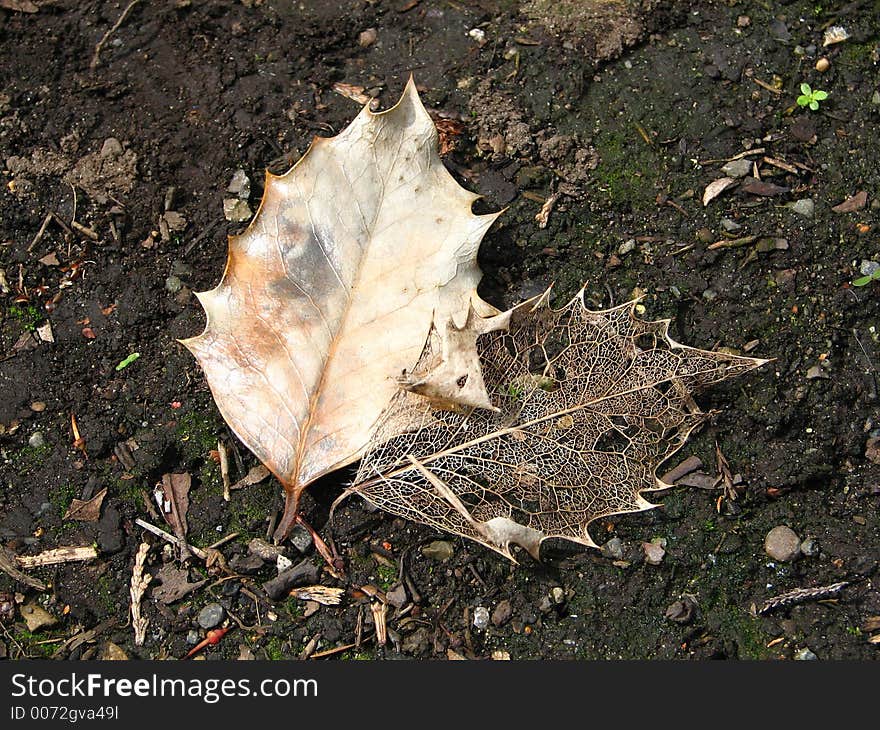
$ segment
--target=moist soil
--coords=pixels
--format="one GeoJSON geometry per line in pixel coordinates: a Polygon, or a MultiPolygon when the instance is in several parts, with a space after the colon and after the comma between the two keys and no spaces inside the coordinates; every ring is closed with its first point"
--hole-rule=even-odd
{"type": "Polygon", "coordinates": [[[880,262],[880,89],[878,83],[880,12],[876,3],[691,4],[388,0],[293,3],[170,0],[136,4],[95,53],[127,3],[40,1],[2,4],[0,11],[0,316],[0,536],[7,561],[62,546],[96,546],[97,558],[27,571],[46,585],[41,591],[0,572],[0,656],[180,658],[206,636],[204,606],[220,603],[231,631],[200,654],[208,659],[321,657],[336,658],[875,658],[877,650],[880,470],[877,378],[880,281],[853,286],[880,262]],[[237,481],[258,463],[225,427],[194,358],[175,340],[200,333],[205,317],[192,292],[212,288],[224,269],[227,234],[242,229],[223,217],[225,190],[239,168],[251,179],[250,209],[260,202],[264,169],[282,173],[305,152],[313,135],[331,136],[352,120],[360,105],[332,87],[349,83],[387,109],[413,72],[426,106],[449,123],[443,160],[461,184],[483,195],[481,210],[508,209],[482,242],[483,296],[503,308],[554,284],[555,302],[563,303],[581,288],[594,309],[640,296],[647,318],[672,318],[671,334],[679,342],[773,358],[765,367],[697,396],[712,416],[667,466],[695,455],[703,465],[660,498],[657,510],[596,522],[589,529],[602,550],[546,543],[539,563],[522,552],[517,565],[473,543],[374,511],[354,497],[327,516],[350,471],[311,485],[302,514],[339,551],[346,577],[335,577],[301,532],[285,557],[315,566],[308,582],[344,589],[338,606],[264,593],[278,566],[249,552],[249,541],[267,536],[283,502],[279,484],[269,477],[224,499],[217,441],[229,443],[231,480],[237,481]],[[198,587],[174,601],[157,587],[172,580],[179,555],[134,520],[166,527],[154,510],[153,488],[171,473],[189,473],[188,542],[203,549],[231,535],[206,561],[191,557],[183,569],[198,587]],[[129,586],[138,545],[150,543],[145,571],[155,576],[142,601],[147,639],[136,647],[129,622],[129,586]],[[793,560],[781,561],[765,553],[765,536],[785,524],[803,541],[793,560]],[[107,489],[97,521],[64,518],[73,500],[89,498],[107,489]],[[767,600],[794,590],[831,587],[795,602],[760,612],[767,600]],[[47,610],[56,623],[29,630],[21,611],[31,604],[47,610]],[[816,110],[796,104],[803,82],[829,93],[816,110]],[[372,607],[386,599],[387,644],[377,645],[372,607]],[[706,185],[735,173],[737,184],[703,205],[706,185]],[[534,216],[558,193],[545,228],[534,216]],[[827,30],[845,28],[846,39],[823,46],[827,30]],[[725,457],[733,486],[724,486],[717,453],[725,457]],[[733,158],[750,162],[729,173],[720,169],[733,158]]]}

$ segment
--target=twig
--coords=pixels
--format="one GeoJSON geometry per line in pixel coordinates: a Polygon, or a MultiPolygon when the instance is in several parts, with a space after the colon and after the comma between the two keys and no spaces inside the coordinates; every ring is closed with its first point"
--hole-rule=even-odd
{"type": "Polygon", "coordinates": [[[357,643],[352,643],[330,649],[329,649],[316,653],[310,654],[309,659],[318,659],[342,652],[357,647],[357,643]]]}
{"type": "Polygon", "coordinates": [[[149,542],[142,542],[139,547],[136,556],[131,578],[130,589],[132,626],[134,630],[134,642],[136,646],[142,646],[144,642],[149,619],[142,616],[140,611],[142,597],[152,578],[150,574],[144,574],[144,567],[147,554],[150,548],[149,542]]]}
{"type": "Polygon", "coordinates": [[[25,569],[74,562],[91,560],[98,557],[97,550],[92,546],[84,546],[80,547],[63,547],[48,550],[34,556],[17,556],[16,561],[25,569]]]}
{"type": "Polygon", "coordinates": [[[225,544],[238,537],[241,534],[238,532],[233,532],[210,545],[208,549],[216,549],[225,544]]]}
{"type": "Polygon", "coordinates": [[[100,53],[104,45],[112,35],[123,23],[132,9],[140,0],[131,0],[131,1],[114,24],[104,35],[95,47],[92,59],[90,63],[89,67],[92,71],[98,66],[100,53]]]}
{"type": "Polygon", "coordinates": [[[207,559],[208,555],[204,550],[191,545],[185,541],[161,529],[150,524],[137,517],[135,524],[171,543],[180,548],[188,548],[191,552],[202,560],[207,559]]]}
{"type": "Polygon", "coordinates": [[[808,601],[825,599],[834,596],[849,585],[849,581],[842,581],[830,585],[813,588],[800,588],[790,591],[767,600],[758,611],[759,616],[772,611],[808,601]]]}
{"type": "Polygon", "coordinates": [[[29,254],[33,250],[37,243],[40,241],[53,217],[53,213],[47,213],[38,231],[26,250],[29,254]]]}
{"type": "Polygon", "coordinates": [[[230,489],[231,487],[229,469],[228,449],[224,441],[220,438],[217,443],[217,448],[219,456],[221,476],[223,484],[223,499],[228,503],[231,499],[230,489]]]}
{"type": "Polygon", "coordinates": [[[14,554],[9,551],[0,544],[0,570],[6,573],[15,580],[39,591],[43,591],[47,590],[46,584],[39,580],[31,577],[24,573],[13,564],[14,554]]]}
{"type": "Polygon", "coordinates": [[[554,193],[544,202],[539,212],[534,216],[539,228],[543,229],[547,227],[550,215],[560,195],[559,193],[554,193]]]}

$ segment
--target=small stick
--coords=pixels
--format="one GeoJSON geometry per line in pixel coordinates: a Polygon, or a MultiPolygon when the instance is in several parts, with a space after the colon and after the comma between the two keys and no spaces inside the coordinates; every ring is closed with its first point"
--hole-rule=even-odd
{"type": "Polygon", "coordinates": [[[39,580],[31,577],[21,571],[13,564],[14,554],[9,551],[0,544],[0,569],[15,580],[36,590],[41,591],[47,590],[46,584],[39,580]]]}
{"type": "Polygon", "coordinates": [[[131,578],[130,589],[132,625],[134,632],[134,642],[136,646],[142,646],[144,642],[149,619],[142,616],[140,611],[142,597],[152,578],[150,574],[144,574],[144,565],[150,546],[148,542],[142,542],[139,547],[136,556],[131,578]]]}
{"type": "Polygon", "coordinates": [[[315,653],[310,655],[309,659],[317,659],[325,657],[357,647],[357,643],[353,643],[341,646],[315,653]]]}
{"type": "Polygon", "coordinates": [[[383,647],[387,642],[387,627],[386,623],[387,607],[382,601],[373,601],[370,606],[374,621],[377,644],[383,647]]]}
{"type": "Polygon", "coordinates": [[[63,547],[48,550],[34,556],[17,556],[16,560],[24,570],[45,566],[90,560],[98,557],[97,550],[92,546],[83,546],[81,547],[63,547]]]}
{"type": "Polygon", "coordinates": [[[218,548],[223,545],[238,537],[241,534],[238,532],[233,532],[210,545],[208,549],[214,549],[218,548]]]}
{"type": "Polygon", "coordinates": [[[91,228],[88,227],[80,223],[73,219],[70,224],[72,228],[86,236],[92,240],[96,242],[99,238],[99,234],[91,228]]]}
{"type": "Polygon", "coordinates": [[[754,148],[737,154],[728,158],[723,158],[711,159],[699,161],[700,165],[712,164],[722,162],[730,162],[746,157],[765,153],[765,148],[754,148]]]}
{"type": "Polygon", "coordinates": [[[93,56],[90,63],[89,67],[92,71],[98,66],[100,53],[104,45],[112,35],[123,23],[132,9],[140,0],[132,0],[123,11],[119,18],[109,30],[104,35],[96,45],[93,56]]]}
{"type": "Polygon", "coordinates": [[[26,250],[29,254],[33,250],[37,243],[40,241],[53,217],[53,213],[49,212],[45,217],[38,231],[26,250]]]}
{"type": "Polygon", "coordinates": [[[188,548],[194,554],[202,560],[206,560],[208,556],[205,551],[189,544],[185,541],[161,529],[150,524],[139,518],[135,519],[136,524],[144,529],[181,548],[188,548]]]}
{"type": "Polygon", "coordinates": [[[231,487],[229,471],[229,465],[228,450],[224,441],[221,438],[217,443],[217,447],[220,463],[220,468],[223,485],[223,498],[228,503],[231,499],[230,491],[231,487]]]}

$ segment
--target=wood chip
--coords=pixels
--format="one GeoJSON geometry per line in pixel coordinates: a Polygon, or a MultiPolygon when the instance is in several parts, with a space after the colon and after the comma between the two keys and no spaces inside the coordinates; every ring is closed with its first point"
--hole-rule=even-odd
{"type": "Polygon", "coordinates": [[[863,209],[867,203],[868,195],[866,191],[861,191],[835,206],[831,210],[838,213],[847,213],[857,211],[863,209]]]}
{"type": "Polygon", "coordinates": [[[705,208],[709,203],[727,189],[736,183],[735,178],[724,177],[714,181],[707,186],[704,191],[702,201],[705,208]]]}
{"type": "Polygon", "coordinates": [[[345,589],[316,585],[293,588],[289,595],[300,600],[311,601],[324,605],[338,605],[341,601],[345,589]]]}

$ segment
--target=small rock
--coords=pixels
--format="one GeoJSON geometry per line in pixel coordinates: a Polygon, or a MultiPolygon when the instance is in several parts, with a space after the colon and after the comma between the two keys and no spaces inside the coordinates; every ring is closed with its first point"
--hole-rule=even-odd
{"type": "Polygon", "coordinates": [[[202,608],[199,613],[197,618],[197,622],[201,628],[207,630],[215,628],[225,619],[226,612],[223,606],[218,603],[209,603],[202,608]]]}
{"type": "Polygon", "coordinates": [[[873,276],[880,268],[880,262],[875,261],[871,260],[861,260],[859,270],[863,276],[873,276]]]}
{"type": "Polygon", "coordinates": [[[252,212],[246,201],[239,199],[224,199],[223,204],[224,215],[225,219],[231,222],[243,222],[249,220],[252,216],[252,212]]]}
{"type": "Polygon", "coordinates": [[[98,530],[97,541],[99,550],[105,554],[114,554],[119,552],[124,546],[124,536],[122,528],[122,517],[119,511],[111,505],[105,506],[98,522],[98,530]]]}
{"type": "Polygon", "coordinates": [[[818,659],[817,655],[810,650],[811,649],[805,647],[794,654],[794,660],[801,661],[813,661],[818,659]]]}
{"type": "Polygon", "coordinates": [[[790,528],[786,526],[780,525],[770,530],[765,539],[765,553],[774,560],[781,562],[789,562],[794,560],[800,553],[800,540],[796,533],[790,528]]]}
{"type": "Polygon", "coordinates": [[[182,288],[183,284],[180,278],[176,276],[172,275],[166,278],[165,283],[165,288],[169,293],[174,294],[178,293],[182,288]]]}
{"type": "Polygon", "coordinates": [[[483,606],[478,606],[474,609],[473,622],[474,627],[482,631],[488,627],[490,620],[490,615],[488,609],[483,606]]]}
{"type": "Polygon", "coordinates": [[[99,655],[99,659],[105,661],[125,661],[129,660],[129,657],[125,651],[118,645],[112,642],[109,642],[104,645],[99,655]]]}
{"type": "Polygon", "coordinates": [[[511,660],[511,656],[509,652],[505,650],[493,650],[491,654],[491,659],[494,661],[507,661],[511,660]]]}
{"type": "Polygon", "coordinates": [[[697,240],[702,243],[707,244],[714,242],[715,237],[712,232],[709,228],[703,227],[697,231],[695,235],[697,240]]]}
{"type": "Polygon", "coordinates": [[[619,255],[623,256],[629,253],[635,249],[636,245],[636,241],[634,239],[630,239],[620,245],[618,249],[619,255]]]}
{"type": "Polygon", "coordinates": [[[556,586],[550,590],[550,598],[553,603],[557,605],[562,605],[565,601],[565,592],[563,588],[559,586],[556,586]]]}
{"type": "Polygon", "coordinates": [[[293,561],[291,560],[283,554],[279,554],[276,559],[276,569],[278,573],[281,573],[292,567],[293,561]]]}
{"type": "Polygon", "coordinates": [[[404,585],[399,583],[390,590],[386,592],[386,601],[394,607],[399,609],[406,605],[408,598],[406,589],[404,585]]]}
{"type": "Polygon", "coordinates": [[[741,229],[743,227],[734,221],[728,218],[722,218],[720,222],[723,229],[728,232],[735,232],[741,229]]]}
{"type": "Polygon", "coordinates": [[[299,553],[304,554],[308,552],[312,546],[313,540],[310,532],[300,524],[296,524],[291,531],[288,540],[299,553]]]}
{"type": "Polygon", "coordinates": [[[251,192],[251,182],[244,170],[239,168],[235,172],[227,188],[227,192],[241,200],[248,200],[251,192]]]}
{"type": "Polygon", "coordinates": [[[830,67],[830,63],[829,59],[825,57],[821,57],[816,61],[815,67],[818,72],[823,73],[830,67]]]}
{"type": "Polygon", "coordinates": [[[254,538],[248,544],[248,550],[250,554],[258,557],[262,560],[267,562],[276,563],[279,556],[284,554],[284,548],[280,546],[271,544],[260,538],[254,538]]]}
{"type": "Polygon", "coordinates": [[[724,174],[732,178],[742,178],[751,173],[752,169],[752,162],[745,158],[740,158],[742,159],[733,160],[725,164],[721,169],[724,174]]]}
{"type": "Polygon", "coordinates": [[[614,537],[607,541],[600,549],[601,554],[605,557],[615,560],[619,560],[623,558],[623,544],[620,538],[614,537]]]}
{"type": "Polygon", "coordinates": [[[366,48],[372,45],[376,42],[378,35],[376,28],[369,28],[359,33],[358,42],[362,48],[366,48]]]}
{"type": "Polygon", "coordinates": [[[248,645],[244,644],[239,644],[239,654],[237,658],[238,661],[255,661],[255,656],[253,652],[248,645]]]}
{"type": "Polygon", "coordinates": [[[46,445],[46,440],[42,433],[36,430],[30,437],[28,441],[29,446],[36,449],[41,448],[46,445]]]}
{"type": "Polygon", "coordinates": [[[249,575],[258,571],[264,566],[264,560],[257,555],[251,554],[246,555],[236,554],[229,560],[229,566],[236,572],[242,574],[249,575]]]}
{"type": "MultiPolygon", "coordinates": [[[[504,625],[512,616],[512,607],[509,600],[503,600],[497,604],[497,605],[492,613],[491,618],[492,623],[497,627],[504,625]]],[[[475,625],[476,623],[476,614],[475,616],[475,625]]]]}
{"type": "Polygon", "coordinates": [[[20,611],[28,630],[33,633],[43,628],[47,628],[57,624],[57,620],[54,616],[37,604],[32,603],[20,606],[20,611]]]}
{"type": "Polygon", "coordinates": [[[30,404],[31,411],[39,413],[44,411],[46,407],[45,403],[41,401],[35,401],[30,404]]]}
{"type": "Polygon", "coordinates": [[[422,554],[426,557],[441,562],[445,562],[452,558],[454,551],[452,544],[446,541],[434,541],[424,546],[421,550],[422,554]]]}
{"type": "Polygon", "coordinates": [[[737,18],[737,27],[741,28],[745,28],[751,26],[751,21],[750,16],[742,15],[737,18]]]}
{"type": "Polygon", "coordinates": [[[105,139],[100,152],[101,157],[112,159],[120,157],[123,153],[123,147],[118,139],[112,137],[105,139]]]}
{"type": "Polygon", "coordinates": [[[820,551],[818,543],[814,538],[807,537],[800,545],[800,552],[807,557],[813,557],[819,554],[820,551]]]}
{"type": "Polygon", "coordinates": [[[200,642],[200,635],[198,631],[192,628],[187,634],[186,639],[186,643],[191,646],[192,646],[200,642]]]}
{"type": "Polygon", "coordinates": [[[786,206],[794,212],[809,219],[813,218],[815,205],[813,199],[805,198],[807,199],[802,199],[786,204],[786,206]]]}
{"type": "Polygon", "coordinates": [[[662,561],[666,553],[664,545],[665,540],[661,539],[662,540],[642,543],[642,548],[644,552],[646,563],[653,565],[659,565],[662,561]]]}

